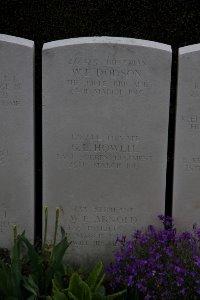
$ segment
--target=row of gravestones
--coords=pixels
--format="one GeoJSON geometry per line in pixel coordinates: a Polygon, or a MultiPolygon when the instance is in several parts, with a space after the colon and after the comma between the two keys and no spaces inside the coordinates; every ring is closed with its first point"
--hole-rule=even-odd
{"type": "MultiPolygon", "coordinates": [[[[43,50],[43,203],[49,207],[49,240],[53,234],[54,216],[55,206],[60,207],[61,215],[60,222],[68,234],[69,239],[73,241],[68,253],[68,259],[72,261],[88,263],[94,259],[108,259],[117,235],[130,233],[136,228],[140,228],[152,223],[156,225],[156,216],[164,212],[167,151],[171,64],[171,47],[165,44],[128,38],[93,37],[91,38],[78,38],[45,43],[43,50]]],[[[27,40],[0,34],[0,247],[10,247],[12,232],[11,227],[13,223],[17,224],[20,231],[25,229],[28,237],[33,239],[34,217],[34,42],[27,40]]],[[[179,52],[179,62],[174,180],[173,215],[179,228],[191,227],[194,222],[198,222],[200,211],[200,44],[181,48],[179,52]]]]}

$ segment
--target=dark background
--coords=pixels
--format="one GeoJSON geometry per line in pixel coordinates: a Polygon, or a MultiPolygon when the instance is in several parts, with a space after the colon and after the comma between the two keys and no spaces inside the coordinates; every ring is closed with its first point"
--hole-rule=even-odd
{"type": "Polygon", "coordinates": [[[177,60],[178,48],[190,44],[200,43],[200,0],[100,0],[50,0],[44,1],[30,0],[0,0],[0,33],[7,34],[30,39],[35,41],[35,71],[36,101],[35,126],[36,144],[35,148],[36,158],[35,168],[36,190],[36,235],[41,236],[42,194],[42,143],[41,126],[42,122],[41,103],[42,99],[41,84],[41,51],[43,43],[55,40],[77,37],[88,36],[112,36],[136,38],[150,40],[172,45],[173,53],[171,96],[169,134],[168,160],[166,198],[166,214],[171,214],[172,185],[173,173],[174,135],[175,122],[176,100],[177,60]]]}

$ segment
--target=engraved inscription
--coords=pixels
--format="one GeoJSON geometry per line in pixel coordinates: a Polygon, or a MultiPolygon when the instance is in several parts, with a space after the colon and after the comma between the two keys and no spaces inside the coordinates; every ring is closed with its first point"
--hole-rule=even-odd
{"type": "Polygon", "coordinates": [[[190,96],[196,98],[196,97],[200,97],[200,85],[199,80],[198,80],[194,82],[192,88],[191,93],[190,91],[190,96]]]}
{"type": "Polygon", "coordinates": [[[21,103],[21,97],[20,93],[21,89],[21,84],[15,76],[4,75],[1,79],[0,77],[0,106],[9,107],[18,107],[21,103]]]}
{"type": "Polygon", "coordinates": [[[145,72],[148,68],[147,63],[145,58],[141,59],[137,58],[127,59],[118,59],[109,56],[101,61],[97,58],[92,59],[85,57],[75,57],[69,58],[68,64],[71,69],[71,78],[66,78],[66,84],[68,87],[68,92],[71,94],[81,94],[93,96],[107,96],[111,95],[119,97],[123,97],[129,95],[139,95],[142,93],[151,89],[152,85],[149,78],[146,77],[145,72]]]}
{"type": "Polygon", "coordinates": [[[56,159],[61,162],[64,162],[65,167],[75,169],[85,168],[108,169],[137,169],[142,166],[143,166],[152,161],[152,154],[144,152],[140,148],[140,144],[142,144],[141,138],[136,135],[112,135],[102,136],[98,134],[87,134],[73,133],[71,137],[71,147],[70,152],[60,152],[56,154],[56,159]]]}
{"type": "Polygon", "coordinates": [[[200,170],[200,156],[195,156],[191,157],[183,158],[183,160],[184,170],[187,172],[185,173],[199,172],[200,170]]]}
{"type": "Polygon", "coordinates": [[[0,166],[4,166],[8,158],[8,149],[0,148],[0,166]]]}
{"type": "Polygon", "coordinates": [[[4,167],[3,166],[9,161],[12,161],[17,159],[17,160],[21,162],[26,163],[31,160],[32,156],[30,152],[31,151],[21,151],[13,153],[6,148],[0,147],[0,166],[4,167]]]}
{"type": "Polygon", "coordinates": [[[99,247],[99,246],[114,247],[117,236],[123,234],[123,232],[127,232],[128,228],[132,230],[133,226],[137,223],[137,219],[135,215],[135,210],[131,207],[115,207],[97,206],[90,208],[86,206],[75,206],[72,211],[72,213],[69,217],[69,222],[66,228],[65,228],[69,238],[72,242],[72,245],[99,247]]]}
{"type": "Polygon", "coordinates": [[[189,129],[194,130],[199,130],[200,128],[200,115],[198,115],[194,113],[190,114],[182,115],[182,121],[186,124],[189,129]]]}

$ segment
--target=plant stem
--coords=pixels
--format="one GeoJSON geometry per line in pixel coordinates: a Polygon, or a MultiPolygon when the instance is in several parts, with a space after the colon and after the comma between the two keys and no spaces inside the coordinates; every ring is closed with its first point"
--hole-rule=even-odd
{"type": "Polygon", "coordinates": [[[17,238],[17,227],[15,223],[13,226],[13,236],[14,244],[16,244],[17,238]]]}
{"type": "Polygon", "coordinates": [[[56,240],[58,227],[58,223],[60,210],[59,207],[56,207],[56,213],[55,226],[54,235],[53,248],[54,248],[56,244],[56,240]]]}
{"type": "Polygon", "coordinates": [[[46,205],[44,208],[45,219],[44,230],[44,236],[43,247],[43,251],[44,251],[46,243],[47,236],[47,232],[48,218],[48,208],[46,205]]]}

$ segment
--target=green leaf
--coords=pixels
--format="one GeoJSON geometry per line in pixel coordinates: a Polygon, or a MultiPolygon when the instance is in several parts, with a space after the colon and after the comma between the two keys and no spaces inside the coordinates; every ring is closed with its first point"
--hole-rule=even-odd
{"type": "MultiPolygon", "coordinates": [[[[20,257],[21,245],[21,241],[19,238],[19,236],[17,236],[17,238],[11,251],[11,262],[9,276],[10,281],[11,289],[8,295],[16,297],[20,299],[22,291],[21,290],[21,282],[22,278],[21,269],[21,261],[20,257]]],[[[24,233],[21,234],[24,235],[24,233]]]]}
{"type": "Polygon", "coordinates": [[[21,292],[22,294],[21,287],[21,282],[22,278],[21,271],[21,264],[18,258],[19,256],[18,250],[16,250],[17,245],[17,241],[15,245],[13,248],[16,247],[13,251],[13,257],[12,261],[9,265],[2,261],[0,261],[0,279],[1,277],[0,284],[0,295],[5,297],[3,298],[10,297],[16,297],[17,299],[21,299],[21,292]]]}
{"type": "Polygon", "coordinates": [[[67,237],[66,237],[60,241],[54,248],[52,252],[52,253],[51,257],[52,263],[56,263],[60,264],[62,261],[65,253],[70,244],[68,241],[67,237]]]}
{"type": "Polygon", "coordinates": [[[107,299],[106,296],[105,296],[98,294],[93,294],[92,300],[106,300],[107,299]]]}
{"type": "Polygon", "coordinates": [[[60,227],[61,231],[61,239],[63,240],[66,236],[66,234],[64,229],[61,225],[60,227]]]}
{"type": "MultiPolygon", "coordinates": [[[[102,262],[98,262],[90,273],[88,279],[87,278],[86,282],[92,291],[94,291],[98,281],[99,277],[101,274],[103,270],[103,266],[102,262]]],[[[101,281],[100,285],[102,283],[101,281]]]]}
{"type": "Polygon", "coordinates": [[[111,300],[116,299],[122,296],[123,295],[125,295],[127,291],[126,290],[122,290],[124,291],[121,291],[111,295],[109,295],[105,298],[108,300],[111,300]]]}
{"type": "Polygon", "coordinates": [[[34,281],[31,275],[30,274],[28,278],[26,277],[23,278],[23,284],[24,288],[30,292],[35,296],[38,296],[39,294],[39,289],[37,285],[34,281]]]}
{"type": "Polygon", "coordinates": [[[7,296],[8,295],[10,290],[12,287],[10,280],[10,267],[7,265],[2,261],[0,261],[0,279],[1,277],[0,284],[0,295],[5,296],[7,296]]]}
{"type": "Polygon", "coordinates": [[[55,300],[68,300],[65,294],[59,291],[55,291],[52,299],[55,300]]]}
{"type": "Polygon", "coordinates": [[[100,287],[99,285],[97,289],[96,287],[94,294],[96,294],[97,296],[97,294],[101,296],[105,296],[106,294],[105,287],[102,285],[100,285],[100,287]]]}
{"type": "Polygon", "coordinates": [[[38,297],[33,295],[28,298],[26,299],[29,300],[37,300],[38,297]]]}
{"type": "Polygon", "coordinates": [[[46,273],[46,288],[51,282],[53,277],[56,272],[60,272],[64,274],[64,270],[63,263],[62,265],[64,255],[66,251],[70,244],[67,239],[66,237],[54,247],[52,253],[49,263],[49,266],[46,273]]]}
{"type": "Polygon", "coordinates": [[[69,284],[69,292],[70,292],[79,300],[92,300],[92,294],[89,287],[80,277],[77,273],[74,273],[71,278],[69,284]]]}
{"type": "Polygon", "coordinates": [[[28,254],[31,266],[32,272],[33,273],[37,273],[42,272],[42,265],[40,261],[40,257],[38,253],[36,251],[34,247],[24,235],[20,235],[19,238],[26,246],[28,250],[28,254]]]}
{"type": "Polygon", "coordinates": [[[68,296],[70,300],[80,300],[75,296],[74,296],[69,290],[68,292],[68,296]]]}
{"type": "Polygon", "coordinates": [[[63,283],[63,275],[61,273],[57,273],[54,275],[54,279],[52,281],[53,288],[56,292],[58,289],[58,291],[63,289],[64,288],[63,283]]]}
{"type": "MultiPolygon", "coordinates": [[[[94,292],[98,292],[100,289],[102,292],[103,282],[104,280],[106,275],[104,274],[103,274],[96,286],[94,292]]],[[[105,289],[103,287],[103,289],[105,293],[105,289]]]]}

